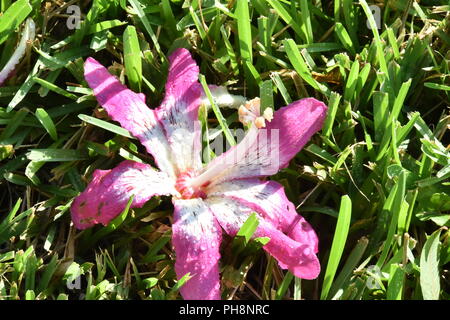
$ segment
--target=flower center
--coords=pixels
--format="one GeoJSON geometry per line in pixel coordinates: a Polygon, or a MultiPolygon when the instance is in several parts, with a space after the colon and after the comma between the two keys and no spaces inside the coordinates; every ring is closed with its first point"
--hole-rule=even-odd
{"type": "Polygon", "coordinates": [[[195,177],[195,173],[193,169],[188,169],[188,170],[178,175],[177,180],[175,186],[176,190],[180,193],[182,199],[202,198],[206,198],[206,193],[202,189],[202,187],[192,186],[191,182],[195,177]]]}

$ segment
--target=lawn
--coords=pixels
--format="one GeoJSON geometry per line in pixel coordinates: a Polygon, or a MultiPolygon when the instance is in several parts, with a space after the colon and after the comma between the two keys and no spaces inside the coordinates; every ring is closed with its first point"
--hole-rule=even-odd
{"type": "MultiPolygon", "coordinates": [[[[86,189],[96,169],[112,169],[125,159],[154,165],[154,159],[129,131],[119,126],[98,103],[83,74],[86,58],[94,57],[131,90],[145,94],[148,108],[156,109],[164,98],[170,54],[178,48],[187,48],[198,65],[203,89],[207,84],[227,87],[229,92],[250,99],[260,96],[262,108],[278,109],[302,98],[313,97],[329,106],[323,126],[282,170],[268,178],[284,186],[287,197],[318,234],[321,272],[315,280],[300,279],[278,265],[277,260],[261,248],[269,239],[252,236],[259,222],[252,214],[235,238],[224,234],[220,250],[221,298],[234,300],[261,299],[279,300],[310,299],[375,300],[450,299],[450,147],[449,143],[450,41],[450,6],[446,0],[334,0],[161,0],[102,0],[84,1],[0,0],[0,70],[10,69],[0,91],[0,299],[57,300],[182,299],[179,288],[190,282],[188,276],[177,281],[172,236],[174,206],[168,196],[154,196],[139,209],[128,206],[107,225],[77,230],[72,222],[70,207],[77,196],[86,189]],[[8,61],[19,48],[24,52],[17,64],[8,65],[8,61]]],[[[235,109],[220,108],[213,103],[210,113],[203,104],[199,110],[204,162],[216,158],[212,145],[219,141],[228,147],[234,143],[234,133],[243,129],[235,109]]]]}

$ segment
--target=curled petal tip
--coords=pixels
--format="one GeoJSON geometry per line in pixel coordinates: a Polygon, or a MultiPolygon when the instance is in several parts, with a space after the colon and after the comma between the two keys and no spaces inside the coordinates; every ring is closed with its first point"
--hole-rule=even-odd
{"type": "Polygon", "coordinates": [[[91,57],[88,57],[85,62],[84,64],[85,70],[85,74],[91,71],[99,66],[102,66],[97,60],[91,57]]]}
{"type": "Polygon", "coordinates": [[[328,109],[324,102],[321,101],[314,98],[307,98],[302,100],[307,100],[304,102],[307,102],[311,104],[311,108],[314,112],[317,108],[318,113],[319,112],[322,119],[323,121],[326,116],[326,113],[328,109]]]}

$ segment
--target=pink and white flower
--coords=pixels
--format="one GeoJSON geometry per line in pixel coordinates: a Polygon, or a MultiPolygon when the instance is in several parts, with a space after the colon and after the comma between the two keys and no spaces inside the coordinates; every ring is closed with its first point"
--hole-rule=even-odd
{"type": "Polygon", "coordinates": [[[126,160],[112,170],[96,170],[88,187],[74,201],[71,208],[73,223],[79,229],[88,228],[98,223],[106,224],[124,209],[130,197],[134,195],[132,207],[142,207],[145,202],[155,195],[171,195],[174,208],[173,236],[172,240],[176,255],[175,269],[178,279],[190,272],[191,278],[180,290],[184,299],[220,299],[219,261],[222,229],[229,235],[235,235],[250,214],[255,211],[258,215],[259,225],[254,236],[271,238],[263,248],[278,260],[280,266],[291,271],[295,276],[306,279],[315,279],[321,270],[317,255],[318,249],[318,239],[313,229],[296,211],[295,206],[287,199],[282,185],[274,181],[265,181],[261,179],[286,167],[289,162],[322,126],[327,108],[323,103],[312,98],[302,99],[278,110],[273,115],[265,113],[264,118],[271,121],[262,125],[263,117],[255,117],[260,124],[250,123],[250,128],[241,142],[205,165],[201,162],[201,138],[198,111],[204,93],[198,81],[199,68],[187,50],[178,48],[169,58],[170,64],[164,99],[160,107],[155,110],[149,109],[142,94],[137,94],[126,88],[98,62],[92,58],[88,58],[85,64],[85,77],[100,104],[114,120],[118,122],[140,141],[154,158],[159,172],[149,165],[126,160]]]}

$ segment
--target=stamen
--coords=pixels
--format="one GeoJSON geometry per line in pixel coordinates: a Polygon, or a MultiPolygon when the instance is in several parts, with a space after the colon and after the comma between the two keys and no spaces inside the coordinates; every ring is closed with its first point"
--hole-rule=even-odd
{"type": "Polygon", "coordinates": [[[269,123],[273,118],[273,110],[270,108],[266,108],[262,116],[260,110],[260,98],[254,98],[239,107],[238,113],[239,117],[239,121],[245,125],[250,125],[248,124],[254,123],[258,129],[266,126],[265,121],[267,120],[269,123]]]}
{"type": "Polygon", "coordinates": [[[263,113],[263,117],[270,123],[273,118],[273,109],[271,108],[266,108],[263,113]]]}
{"type": "Polygon", "coordinates": [[[248,125],[252,123],[256,118],[256,116],[252,113],[243,105],[242,104],[239,108],[238,113],[239,117],[239,121],[245,125],[248,125]]]}
{"type": "Polygon", "coordinates": [[[257,117],[255,121],[255,124],[258,129],[262,128],[266,126],[265,123],[265,119],[262,117],[257,117]]]}

